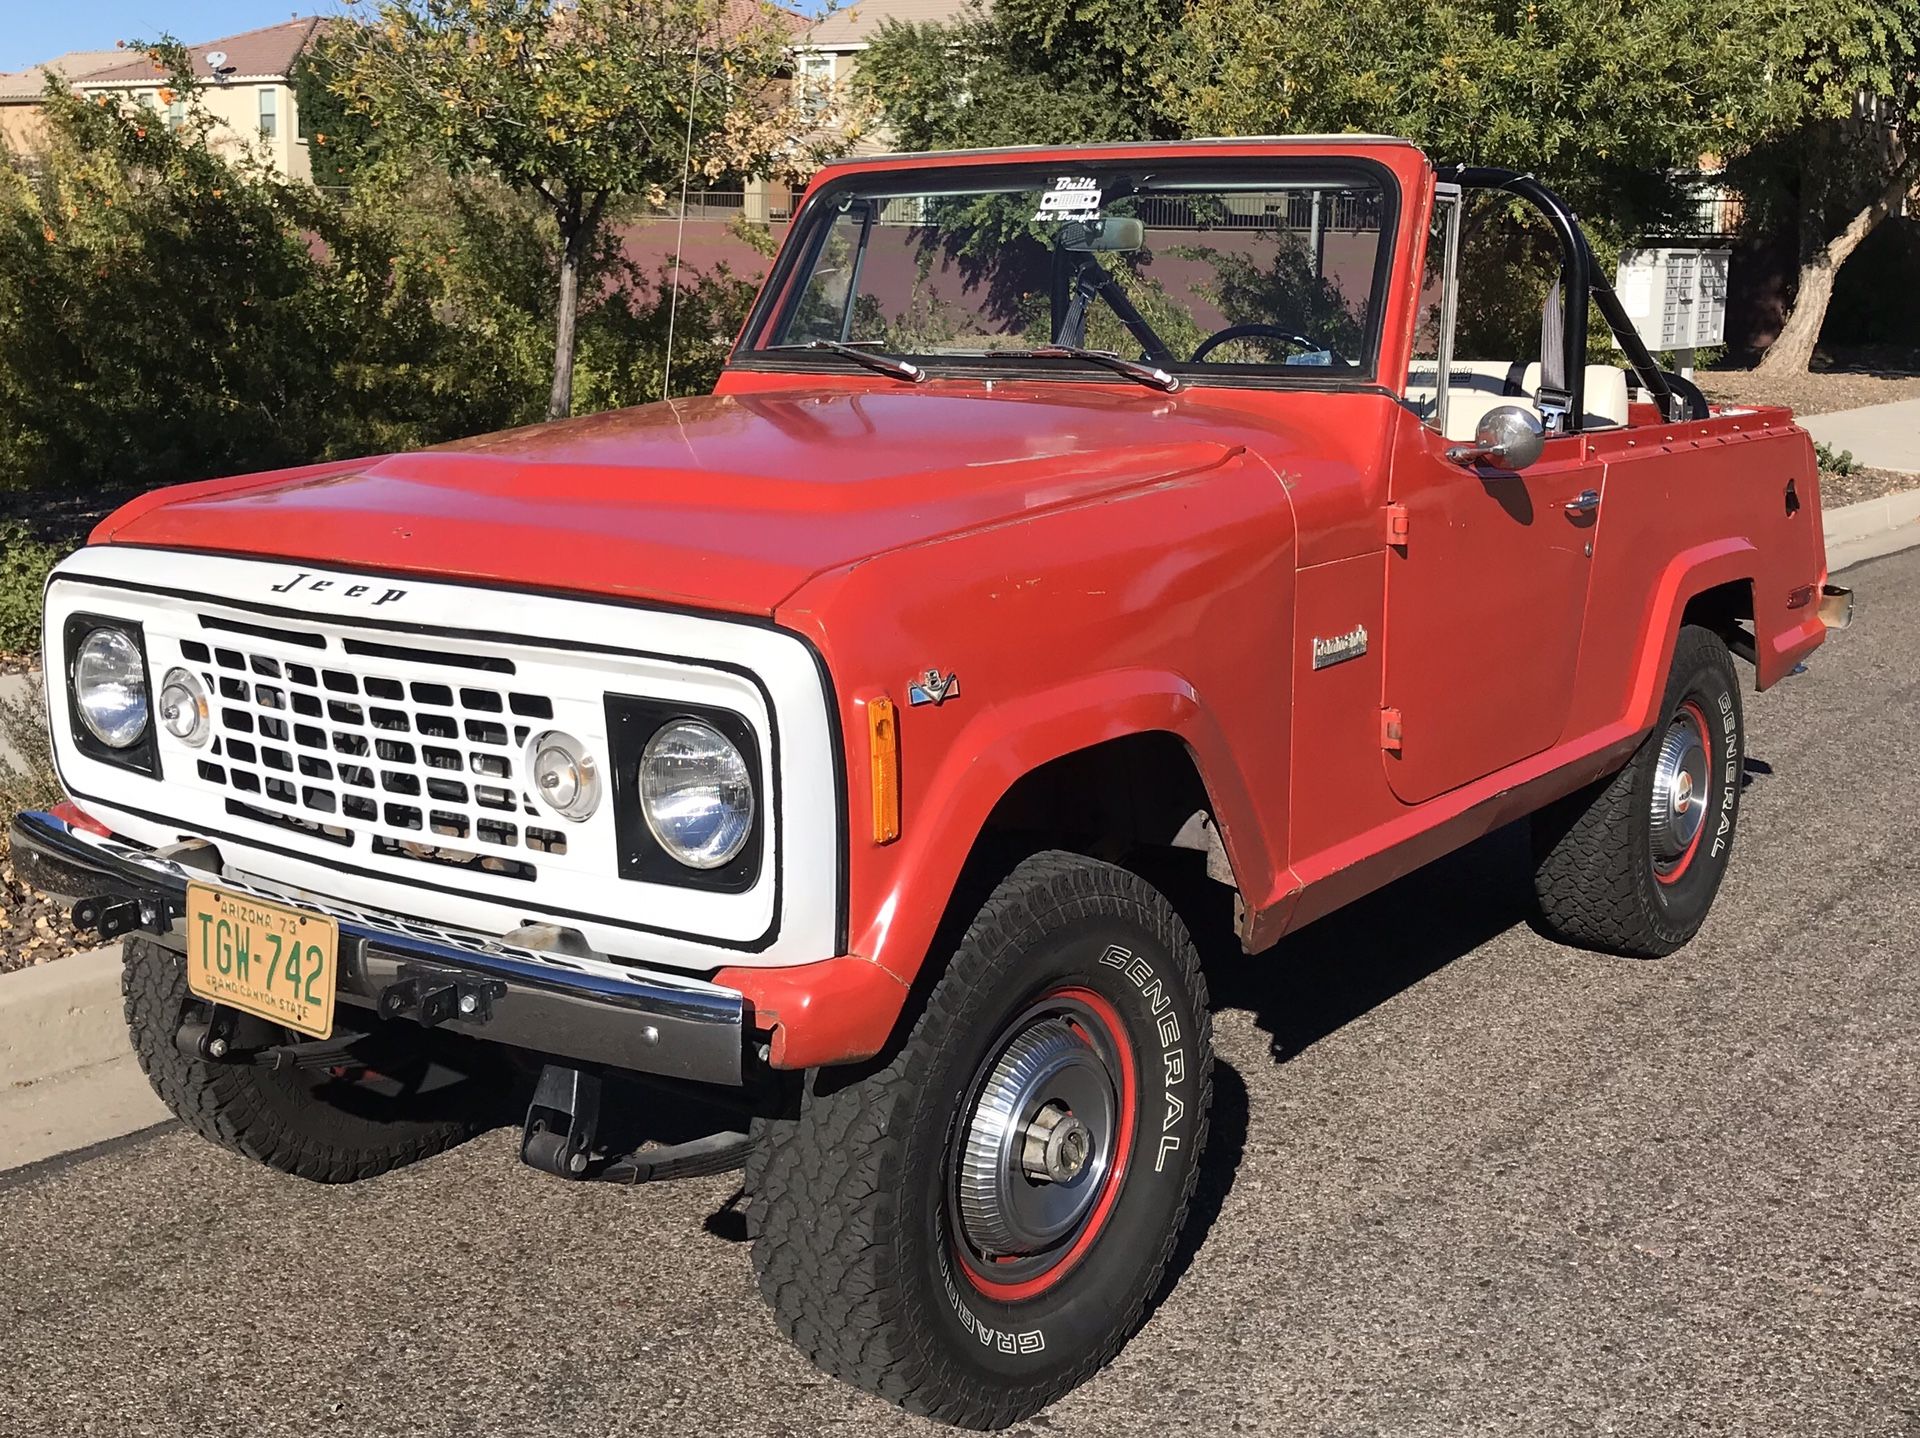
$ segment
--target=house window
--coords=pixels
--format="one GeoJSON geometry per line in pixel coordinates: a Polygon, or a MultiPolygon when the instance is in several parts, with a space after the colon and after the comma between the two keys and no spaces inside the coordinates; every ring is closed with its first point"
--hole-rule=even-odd
{"type": "Polygon", "coordinates": [[[185,120],[187,112],[187,103],[181,99],[176,99],[168,105],[166,112],[166,119],[169,130],[176,131],[180,129],[185,120]]]}
{"type": "Polygon", "coordinates": [[[135,103],[149,109],[157,109],[157,92],[152,90],[138,90],[133,93],[135,103]]]}
{"type": "Polygon", "coordinates": [[[258,92],[258,113],[259,133],[263,139],[272,140],[278,136],[277,89],[271,87],[261,87],[258,92]]]}
{"type": "Polygon", "coordinates": [[[805,51],[798,55],[797,76],[799,84],[801,109],[805,115],[816,116],[828,107],[833,87],[833,58],[831,54],[818,51],[805,51]]]}

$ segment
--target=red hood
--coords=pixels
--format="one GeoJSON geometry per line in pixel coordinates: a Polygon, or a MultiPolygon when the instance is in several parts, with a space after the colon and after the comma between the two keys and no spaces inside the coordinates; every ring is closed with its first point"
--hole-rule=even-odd
{"type": "Polygon", "coordinates": [[[935,385],[916,390],[803,391],[679,400],[489,436],[430,451],[192,485],[136,500],[102,524],[94,541],[207,550],[644,598],[765,615],[812,576],[898,547],[1218,464],[1232,452],[1188,399],[1057,385],[1000,388],[935,385]]]}

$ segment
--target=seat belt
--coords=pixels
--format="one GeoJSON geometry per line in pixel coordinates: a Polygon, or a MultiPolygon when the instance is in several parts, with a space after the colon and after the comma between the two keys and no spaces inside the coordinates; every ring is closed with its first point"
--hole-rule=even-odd
{"type": "Polygon", "coordinates": [[[1565,353],[1564,300],[1560,279],[1556,278],[1548,294],[1543,311],[1541,331],[1541,381],[1534,399],[1541,412],[1543,425],[1549,433],[1564,433],[1570,428],[1569,417],[1572,396],[1568,383],[1568,357],[1565,353]]]}

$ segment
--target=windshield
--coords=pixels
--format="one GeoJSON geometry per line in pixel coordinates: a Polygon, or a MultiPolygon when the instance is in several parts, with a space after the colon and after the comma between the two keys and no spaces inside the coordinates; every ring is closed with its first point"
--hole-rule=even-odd
{"type": "Polygon", "coordinates": [[[1393,210],[1386,178],[1364,168],[1305,161],[1245,161],[1224,172],[1219,163],[1104,164],[1063,172],[1054,167],[911,171],[852,177],[827,187],[807,208],[776,273],[745,358],[818,368],[849,368],[846,345],[940,369],[992,367],[1011,359],[1111,378],[1059,351],[1090,348],[1192,377],[1249,376],[1304,381],[1372,377],[1393,210]]]}

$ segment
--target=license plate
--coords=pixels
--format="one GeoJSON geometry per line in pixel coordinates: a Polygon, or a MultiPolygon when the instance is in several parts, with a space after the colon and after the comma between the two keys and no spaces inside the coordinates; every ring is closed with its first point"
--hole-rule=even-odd
{"type": "Polygon", "coordinates": [[[330,917],[200,884],[189,884],[187,892],[187,977],[190,990],[198,997],[261,1017],[316,1038],[331,1036],[337,983],[338,924],[330,917]]]}

